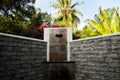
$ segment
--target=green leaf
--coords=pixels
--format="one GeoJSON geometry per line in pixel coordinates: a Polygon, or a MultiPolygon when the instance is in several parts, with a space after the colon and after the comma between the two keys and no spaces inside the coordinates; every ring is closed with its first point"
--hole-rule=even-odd
{"type": "Polygon", "coordinates": [[[101,34],[105,34],[105,30],[103,29],[102,25],[98,23],[93,20],[88,20],[88,23],[93,27],[101,34]]]}

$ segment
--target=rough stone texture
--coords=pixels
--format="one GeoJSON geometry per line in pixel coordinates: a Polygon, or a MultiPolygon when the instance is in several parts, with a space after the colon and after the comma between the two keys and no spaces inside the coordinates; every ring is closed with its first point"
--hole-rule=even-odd
{"type": "Polygon", "coordinates": [[[104,36],[105,37],[100,37],[88,39],[78,40],[71,42],[70,43],[70,48],[71,56],[70,54],[71,61],[75,61],[76,63],[76,80],[120,80],[120,33],[117,34],[104,36]]]}
{"type": "Polygon", "coordinates": [[[42,73],[43,68],[41,62],[46,61],[47,58],[46,57],[47,42],[42,41],[38,40],[34,40],[23,38],[18,37],[18,36],[16,37],[12,35],[9,36],[9,35],[1,33],[0,36],[0,80],[42,80],[43,73],[42,73]]]}
{"type": "Polygon", "coordinates": [[[75,70],[75,62],[43,62],[44,70],[44,76],[43,80],[76,80],[75,77],[75,72],[74,74],[75,70]]]}

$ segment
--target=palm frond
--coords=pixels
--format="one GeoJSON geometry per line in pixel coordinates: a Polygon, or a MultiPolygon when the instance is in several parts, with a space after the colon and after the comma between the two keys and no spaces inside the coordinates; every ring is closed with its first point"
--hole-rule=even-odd
{"type": "Polygon", "coordinates": [[[76,23],[80,24],[80,20],[77,16],[73,15],[72,16],[73,18],[76,23]]]}
{"type": "Polygon", "coordinates": [[[52,2],[51,4],[50,2],[50,7],[54,7],[52,8],[59,9],[60,7],[60,5],[58,3],[52,2]]]}
{"type": "Polygon", "coordinates": [[[63,23],[65,25],[69,26],[76,27],[79,22],[80,24],[80,18],[79,20],[80,16],[83,16],[83,14],[76,9],[74,7],[78,5],[83,4],[83,2],[79,3],[78,2],[74,3],[71,7],[72,0],[57,0],[57,3],[51,3],[51,7],[56,8],[54,9],[58,9],[58,12],[54,15],[55,19],[56,22],[62,24],[63,23]]]}
{"type": "Polygon", "coordinates": [[[75,3],[70,7],[73,8],[78,5],[84,4],[84,2],[79,2],[81,3],[77,2],[75,3]]]}

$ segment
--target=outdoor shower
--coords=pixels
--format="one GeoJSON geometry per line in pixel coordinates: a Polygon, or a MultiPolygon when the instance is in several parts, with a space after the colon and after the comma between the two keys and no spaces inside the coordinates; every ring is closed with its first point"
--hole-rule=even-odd
{"type": "Polygon", "coordinates": [[[45,28],[44,31],[44,40],[47,41],[47,62],[43,62],[44,69],[43,73],[44,71],[44,76],[43,80],[75,80],[75,76],[74,71],[75,73],[74,69],[75,71],[74,67],[75,69],[75,62],[70,61],[70,47],[69,49],[70,45],[69,43],[72,39],[72,29],[70,28],[45,28]]]}
{"type": "Polygon", "coordinates": [[[56,62],[63,61],[70,61],[70,57],[69,46],[69,41],[73,40],[72,39],[72,29],[70,28],[45,28],[44,31],[44,40],[48,42],[48,45],[47,52],[48,50],[47,55],[47,61],[54,62],[55,62],[58,61],[56,62]]]}

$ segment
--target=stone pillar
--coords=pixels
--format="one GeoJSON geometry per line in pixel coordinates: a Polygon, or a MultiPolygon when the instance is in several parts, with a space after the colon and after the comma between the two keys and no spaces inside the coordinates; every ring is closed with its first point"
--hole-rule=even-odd
{"type": "Polygon", "coordinates": [[[45,28],[44,31],[44,40],[48,42],[48,45],[47,52],[48,50],[47,55],[47,61],[55,62],[58,61],[56,62],[65,61],[70,61],[70,51],[69,53],[70,49],[69,51],[70,47],[69,49],[69,43],[72,39],[72,29],[70,28],[45,28]]]}

